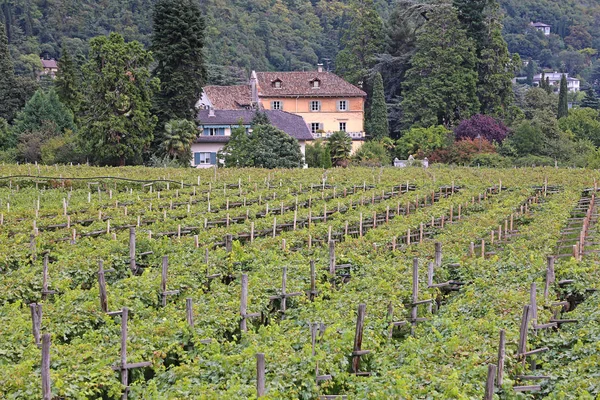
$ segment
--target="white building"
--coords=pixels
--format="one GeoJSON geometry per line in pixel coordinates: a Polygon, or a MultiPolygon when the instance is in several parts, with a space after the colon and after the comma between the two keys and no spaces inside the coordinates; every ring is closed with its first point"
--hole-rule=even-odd
{"type": "MultiPolygon", "coordinates": [[[[545,73],[544,78],[549,80],[550,85],[554,86],[554,91],[558,91],[560,87],[560,83],[563,73],[554,72],[552,73],[545,73]]],[[[567,79],[567,86],[569,92],[578,92],[580,89],[580,80],[575,78],[569,77],[568,73],[564,73],[567,79]]],[[[543,74],[536,74],[533,79],[534,86],[539,86],[543,74]]]]}
{"type": "Polygon", "coordinates": [[[530,25],[531,26],[536,30],[544,33],[545,36],[549,36],[550,34],[550,32],[551,26],[543,23],[537,22],[531,22],[530,25]]]}
{"type": "MultiPolygon", "coordinates": [[[[257,110],[246,110],[242,109],[226,110],[200,109],[197,114],[198,134],[192,145],[192,151],[193,155],[192,166],[199,168],[208,168],[217,164],[217,154],[229,140],[233,129],[239,126],[240,120],[248,134],[251,130],[251,122],[257,110]]],[[[265,110],[264,112],[272,125],[298,140],[303,157],[305,152],[306,142],[313,140],[310,130],[301,116],[278,110],[265,110]]]]}

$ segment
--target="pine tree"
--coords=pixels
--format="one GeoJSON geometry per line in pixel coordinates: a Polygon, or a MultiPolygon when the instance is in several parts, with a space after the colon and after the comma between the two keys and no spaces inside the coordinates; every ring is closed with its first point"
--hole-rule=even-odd
{"type": "Polygon", "coordinates": [[[160,89],[155,98],[155,109],[160,121],[164,122],[170,119],[182,119],[195,120],[195,105],[201,96],[202,88],[206,80],[206,71],[204,63],[204,37],[205,23],[198,2],[191,0],[160,0],[154,5],[152,43],[151,49],[157,64],[153,72],[154,76],[160,79],[160,89]]]}
{"type": "Polygon", "coordinates": [[[10,122],[14,118],[15,114],[23,104],[14,96],[15,82],[14,68],[8,46],[8,40],[6,34],[5,27],[0,21],[0,107],[0,117],[10,122]]]}
{"type": "Polygon", "coordinates": [[[90,40],[90,49],[89,60],[83,68],[83,95],[79,112],[80,137],[90,156],[96,163],[125,165],[126,161],[137,163],[141,162],[142,153],[151,142],[157,118],[151,114],[152,96],[158,88],[158,79],[151,79],[149,67],[152,61],[151,53],[145,50],[139,42],[126,42],[122,36],[112,32],[108,37],[100,36],[90,40]]]}
{"type": "Polygon", "coordinates": [[[39,88],[25,105],[22,110],[18,112],[14,120],[14,125],[13,129],[16,135],[20,135],[26,132],[34,132],[41,131],[45,124],[51,122],[54,129],[51,135],[60,135],[67,129],[72,130],[75,128],[72,111],[61,102],[54,89],[45,92],[39,88]]]}
{"type": "Polygon", "coordinates": [[[370,68],[375,64],[375,56],[383,52],[385,39],[383,22],[376,8],[373,0],[353,0],[350,5],[350,14],[352,17],[348,22],[343,32],[341,43],[342,49],[338,54],[336,58],[336,73],[351,83],[357,85],[361,85],[364,81],[370,68]]]}
{"type": "Polygon", "coordinates": [[[367,132],[370,137],[377,140],[385,137],[389,137],[389,126],[387,108],[384,91],[383,80],[380,72],[375,74],[372,93],[371,99],[372,98],[367,122],[368,132],[367,132]]]}
{"type": "Polygon", "coordinates": [[[417,51],[411,60],[412,66],[407,72],[403,87],[404,97],[401,104],[404,112],[404,124],[409,127],[414,124],[421,126],[443,125],[447,127],[478,112],[480,105],[476,94],[477,74],[475,70],[476,60],[473,41],[467,37],[465,30],[460,26],[454,9],[450,6],[438,8],[427,14],[429,19],[417,41],[417,51]]]}
{"type": "Polygon", "coordinates": [[[580,106],[582,108],[591,108],[596,110],[600,110],[600,100],[596,94],[595,89],[591,88],[586,91],[586,94],[583,100],[581,101],[580,106]]]}
{"type": "Polygon", "coordinates": [[[530,86],[533,86],[533,81],[535,73],[535,65],[534,61],[530,58],[527,65],[526,70],[527,75],[526,84],[530,86]]]}
{"type": "Polygon", "coordinates": [[[568,116],[568,100],[567,96],[568,92],[567,80],[565,75],[563,74],[561,78],[559,95],[559,99],[557,117],[559,119],[568,116]]]}
{"type": "Polygon", "coordinates": [[[546,85],[545,73],[546,72],[542,71],[541,78],[539,84],[539,88],[546,90],[545,84],[546,85]]]}
{"type": "Polygon", "coordinates": [[[81,94],[79,91],[81,80],[80,72],[77,66],[66,47],[63,47],[62,56],[58,62],[58,72],[54,84],[56,91],[61,102],[70,108],[73,112],[77,112],[80,100],[81,94]]]}

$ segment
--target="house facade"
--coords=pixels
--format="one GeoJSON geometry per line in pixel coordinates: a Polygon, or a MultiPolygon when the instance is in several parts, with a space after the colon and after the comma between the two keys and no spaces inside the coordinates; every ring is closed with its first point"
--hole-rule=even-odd
{"type": "Polygon", "coordinates": [[[53,79],[55,78],[58,71],[58,65],[56,60],[54,59],[45,59],[41,58],[42,69],[39,74],[38,79],[42,76],[48,76],[52,78],[53,79]]]}
{"type": "MultiPolygon", "coordinates": [[[[545,80],[547,78],[550,84],[550,85],[554,86],[554,91],[558,91],[560,87],[560,83],[563,73],[553,72],[551,73],[545,73],[544,76],[545,80]]],[[[578,92],[580,89],[580,80],[575,78],[569,77],[569,73],[564,73],[567,80],[567,87],[569,92],[578,92]]],[[[535,74],[533,80],[534,87],[539,85],[543,74],[535,74]]]]}
{"type": "Polygon", "coordinates": [[[242,85],[225,87],[221,86],[208,86],[203,89],[203,95],[197,105],[199,108],[230,109],[249,109],[253,108],[291,113],[302,117],[313,138],[325,138],[338,131],[345,131],[353,140],[353,152],[360,147],[365,139],[364,124],[364,105],[366,96],[365,92],[334,74],[324,70],[320,64],[316,71],[270,72],[252,72],[249,85],[242,85]]]}
{"type": "Polygon", "coordinates": [[[537,22],[531,22],[530,25],[531,26],[536,30],[541,32],[544,33],[545,36],[549,36],[550,34],[550,32],[551,26],[543,23],[537,22]]]}
{"type": "MultiPolygon", "coordinates": [[[[233,130],[241,125],[245,128],[247,133],[251,133],[251,122],[257,110],[249,109],[226,110],[202,109],[197,113],[198,135],[192,145],[192,166],[198,168],[208,168],[218,164],[218,153],[230,139],[233,130]]],[[[302,117],[279,110],[264,110],[272,125],[283,131],[298,140],[302,154],[304,155],[306,143],[313,139],[311,134],[302,117]]]]}

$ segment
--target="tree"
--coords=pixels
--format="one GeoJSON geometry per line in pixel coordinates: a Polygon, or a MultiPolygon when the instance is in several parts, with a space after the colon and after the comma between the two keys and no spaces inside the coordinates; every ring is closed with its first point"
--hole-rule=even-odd
{"type": "Polygon", "coordinates": [[[253,161],[252,157],[253,151],[251,147],[251,141],[242,120],[240,120],[237,127],[232,129],[231,136],[229,140],[222,150],[220,158],[224,159],[224,163],[225,167],[235,167],[237,168],[253,166],[253,161]]]}
{"type": "Polygon", "coordinates": [[[477,74],[475,70],[476,59],[474,51],[475,44],[466,36],[466,32],[460,27],[455,10],[451,7],[440,7],[427,14],[429,19],[417,41],[417,51],[411,59],[412,66],[407,72],[403,88],[404,97],[401,104],[404,112],[403,122],[408,126],[415,124],[421,126],[442,125],[449,127],[477,112],[480,106],[476,93],[477,74]]]}
{"type": "Polygon", "coordinates": [[[71,109],[75,113],[77,112],[81,97],[80,89],[81,81],[81,72],[72,58],[67,48],[63,46],[62,55],[58,62],[58,67],[59,67],[54,84],[56,91],[61,102],[71,109]]]}
{"type": "Polygon", "coordinates": [[[403,135],[396,143],[396,149],[398,157],[402,159],[407,159],[410,155],[420,158],[428,156],[434,151],[448,147],[453,142],[452,132],[447,129],[443,126],[431,126],[426,128],[420,127],[414,127],[407,131],[403,135]]]}
{"type": "Polygon", "coordinates": [[[589,108],[597,110],[600,110],[600,100],[596,94],[595,89],[591,88],[586,91],[585,98],[581,101],[580,106],[582,108],[589,108]]]}
{"type": "Polygon", "coordinates": [[[191,146],[197,135],[197,130],[194,122],[187,120],[171,120],[163,126],[165,131],[163,135],[164,139],[162,143],[161,142],[162,151],[167,155],[178,161],[181,166],[189,166],[192,158],[191,146]]]}
{"type": "Polygon", "coordinates": [[[270,121],[267,115],[264,111],[257,111],[254,115],[252,120],[251,122],[251,126],[254,127],[260,125],[269,125],[270,121]]]}
{"type": "Polygon", "coordinates": [[[368,71],[375,63],[375,56],[383,52],[385,39],[383,22],[376,8],[373,0],[353,0],[350,4],[350,15],[352,16],[348,21],[341,40],[342,49],[338,54],[336,58],[336,73],[352,84],[359,85],[364,82],[368,71]]]}
{"type": "Polygon", "coordinates": [[[322,139],[317,139],[311,144],[307,144],[305,148],[305,161],[309,168],[332,168],[332,163],[331,156],[327,147],[324,143],[322,139]]]}
{"type": "Polygon", "coordinates": [[[0,117],[0,151],[7,150],[16,146],[17,140],[16,136],[6,120],[0,117]]]}
{"type": "Polygon", "coordinates": [[[588,139],[596,146],[600,146],[600,111],[589,108],[570,109],[569,115],[560,119],[558,122],[561,130],[570,132],[577,139],[588,139]]]}
{"type": "Polygon", "coordinates": [[[530,58],[526,67],[526,73],[527,75],[526,84],[530,86],[533,86],[533,81],[536,69],[535,62],[531,59],[530,58]]]}
{"type": "Polygon", "coordinates": [[[161,122],[171,119],[184,119],[193,120],[195,116],[195,104],[199,100],[203,86],[206,80],[206,72],[204,62],[204,36],[205,24],[200,7],[197,2],[190,0],[160,0],[154,5],[152,43],[151,49],[156,60],[156,66],[152,75],[160,79],[160,90],[156,93],[155,102],[155,108],[161,122]]]}
{"type": "Polygon", "coordinates": [[[485,115],[477,114],[470,118],[471,119],[461,121],[454,131],[456,139],[459,140],[465,138],[475,139],[480,137],[491,142],[495,142],[499,144],[505,139],[508,134],[509,130],[502,122],[496,121],[493,117],[485,115]]]}
{"type": "Polygon", "coordinates": [[[365,166],[379,166],[390,165],[391,161],[389,153],[383,143],[379,141],[368,141],[361,146],[353,156],[353,160],[358,161],[359,164],[365,166]]]}
{"type": "Polygon", "coordinates": [[[332,163],[336,166],[347,166],[348,162],[350,158],[350,154],[352,150],[352,139],[344,132],[338,131],[340,132],[334,132],[327,140],[327,145],[331,158],[332,163]]]}
{"type": "Polygon", "coordinates": [[[561,78],[560,85],[559,98],[558,107],[557,118],[560,119],[567,116],[569,111],[568,110],[568,101],[567,96],[568,92],[567,81],[566,76],[563,74],[561,78]]]}
{"type": "Polygon", "coordinates": [[[593,39],[592,36],[584,26],[580,25],[570,26],[570,32],[569,36],[565,37],[564,40],[565,44],[572,47],[577,50],[592,47],[592,43],[593,39]]]}
{"type": "Polygon", "coordinates": [[[158,86],[158,80],[150,77],[149,65],[152,61],[152,55],[137,41],[126,43],[121,35],[112,32],[108,37],[102,36],[91,39],[89,60],[83,68],[83,96],[79,114],[80,136],[90,157],[98,163],[125,165],[127,161],[140,163],[142,151],[151,143],[157,119],[151,112],[152,97],[158,86]]]}
{"type": "Polygon", "coordinates": [[[389,137],[389,126],[387,110],[382,77],[380,73],[376,73],[374,80],[371,105],[369,110],[367,124],[367,132],[370,137],[377,140],[385,137],[389,137]]]}
{"type": "Polygon", "coordinates": [[[34,132],[40,130],[42,126],[46,126],[45,131],[49,130],[48,122],[52,122],[55,129],[51,136],[57,136],[63,133],[67,129],[73,130],[75,127],[73,119],[73,113],[60,101],[56,92],[51,88],[47,93],[39,89],[35,93],[20,112],[15,117],[13,130],[18,135],[28,132],[34,132]]]}
{"type": "Polygon", "coordinates": [[[541,154],[544,142],[544,135],[541,129],[530,121],[522,121],[516,128],[508,140],[510,146],[514,148],[518,156],[525,156],[531,154],[541,154]]]}
{"type": "Polygon", "coordinates": [[[286,133],[269,124],[262,124],[254,127],[251,136],[251,144],[253,164],[255,167],[266,168],[296,168],[301,167],[303,157],[297,140],[286,133]]]}

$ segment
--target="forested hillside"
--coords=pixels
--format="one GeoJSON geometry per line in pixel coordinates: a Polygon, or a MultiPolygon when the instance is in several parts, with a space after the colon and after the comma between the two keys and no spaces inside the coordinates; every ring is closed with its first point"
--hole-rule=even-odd
{"type": "MultiPolygon", "coordinates": [[[[267,70],[296,70],[313,67],[317,62],[330,60],[332,67],[340,47],[341,32],[351,19],[350,0],[203,0],[200,4],[206,14],[208,61],[212,64],[267,70]]],[[[3,0],[0,10],[0,18],[5,24],[17,72],[21,74],[34,73],[38,66],[37,55],[58,58],[63,44],[75,54],[87,52],[87,39],[114,31],[123,34],[126,40],[137,40],[148,46],[152,27],[151,16],[153,0],[3,0]]],[[[553,57],[544,48],[556,56],[571,43],[575,49],[588,48],[600,49],[600,0],[500,0],[505,13],[503,32],[512,52],[518,51],[523,58],[553,57]],[[526,30],[529,21],[539,21],[552,25],[553,36],[544,40],[526,30]]],[[[396,2],[392,0],[377,0],[376,7],[383,20],[387,22],[396,2]]]]}

